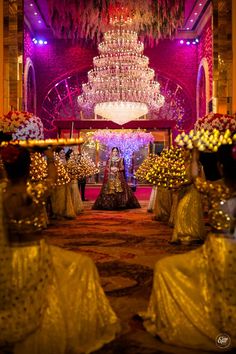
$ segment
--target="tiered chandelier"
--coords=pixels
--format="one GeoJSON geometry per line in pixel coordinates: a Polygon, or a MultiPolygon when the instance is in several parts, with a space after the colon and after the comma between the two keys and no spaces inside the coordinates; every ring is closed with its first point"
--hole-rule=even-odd
{"type": "Polygon", "coordinates": [[[98,45],[99,56],[93,58],[94,69],[88,72],[88,83],[82,85],[82,93],[78,98],[78,103],[81,109],[94,110],[95,116],[97,115],[122,125],[132,120],[140,118],[144,116],[151,111],[158,111],[160,107],[164,105],[164,98],[160,93],[160,86],[158,82],[154,80],[155,73],[154,70],[148,67],[149,61],[148,57],[143,55],[144,46],[142,42],[138,41],[138,37],[137,32],[127,29],[124,25],[131,23],[131,19],[127,17],[126,21],[122,16],[118,19],[110,19],[115,28],[104,34],[104,41],[98,45]]]}

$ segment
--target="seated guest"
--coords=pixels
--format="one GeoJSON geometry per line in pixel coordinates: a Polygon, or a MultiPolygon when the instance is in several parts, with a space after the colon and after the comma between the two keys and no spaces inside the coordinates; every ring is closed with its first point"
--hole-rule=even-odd
{"type": "Polygon", "coordinates": [[[196,188],[202,192],[206,193],[212,202],[212,208],[209,214],[212,230],[204,244],[196,250],[187,253],[164,258],[157,262],[155,268],[152,292],[147,312],[143,315],[145,328],[152,334],[158,336],[166,343],[184,347],[206,350],[217,350],[216,341],[220,334],[226,333],[230,339],[232,347],[236,347],[236,301],[235,297],[236,281],[236,239],[236,146],[221,146],[218,154],[220,170],[223,175],[223,181],[217,185],[203,181],[198,176],[198,162],[195,151],[193,156],[192,171],[196,188]]]}
{"type": "Polygon", "coordinates": [[[30,154],[25,148],[9,145],[1,150],[2,159],[7,173],[8,181],[0,184],[0,251],[1,257],[0,280],[0,347],[10,347],[13,354],[48,354],[89,353],[99,348],[114,339],[119,327],[118,321],[101,287],[97,270],[91,259],[86,256],[49,245],[43,237],[42,230],[44,226],[44,213],[42,213],[42,206],[57,177],[52,150],[46,150],[48,174],[47,181],[32,185],[28,184],[30,160],[30,154]]]}

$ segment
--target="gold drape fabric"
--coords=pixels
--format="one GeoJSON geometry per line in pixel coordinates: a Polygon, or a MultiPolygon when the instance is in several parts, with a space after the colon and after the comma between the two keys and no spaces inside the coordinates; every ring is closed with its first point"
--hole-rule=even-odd
{"type": "Polygon", "coordinates": [[[72,202],[74,209],[76,215],[77,215],[83,212],[84,209],[83,204],[80,193],[78,186],[78,180],[72,180],[70,183],[70,187],[72,202]]]}
{"type": "Polygon", "coordinates": [[[235,239],[223,237],[216,234],[210,234],[207,239],[204,245],[197,249],[188,253],[164,258],[156,263],[154,275],[153,288],[147,312],[143,314],[145,327],[151,334],[159,336],[165,342],[179,346],[209,350],[217,350],[215,342],[217,336],[222,333],[226,333],[231,337],[232,346],[236,347],[236,297],[235,293],[236,285],[236,243],[235,239]]]}
{"type": "Polygon", "coordinates": [[[52,191],[50,196],[51,200],[52,207],[52,211],[55,216],[71,218],[75,218],[76,216],[72,200],[71,191],[71,185],[72,184],[68,183],[60,186],[56,186],[52,191]]]}
{"type": "Polygon", "coordinates": [[[203,214],[202,201],[201,196],[193,184],[185,187],[184,196],[180,200],[178,204],[174,222],[174,228],[172,237],[171,242],[181,241],[183,243],[187,243],[199,240],[204,240],[206,233],[204,225],[203,214]]]}
{"type": "MultiPolygon", "coordinates": [[[[9,344],[14,346],[14,354],[55,354],[76,353],[89,353],[99,348],[104,344],[113,340],[120,327],[119,322],[107,299],[101,286],[98,273],[95,265],[89,257],[48,245],[45,240],[33,241],[27,237],[28,241],[9,245],[6,232],[2,198],[3,187],[0,186],[0,326],[0,347],[9,344]]],[[[14,225],[14,231],[18,231],[20,240],[23,230],[19,219],[14,225]]],[[[35,227],[33,223],[29,223],[27,230],[32,226],[32,238],[35,227]]],[[[37,208],[33,206],[31,208],[34,215],[37,208]]]]}
{"type": "Polygon", "coordinates": [[[149,212],[153,212],[156,199],[157,190],[157,186],[153,186],[152,189],[150,197],[148,206],[147,211],[149,212]]]}
{"type": "Polygon", "coordinates": [[[168,221],[170,216],[172,201],[171,191],[165,188],[161,187],[157,187],[156,198],[154,206],[154,216],[155,220],[164,221],[168,221]]]}
{"type": "MultiPolygon", "coordinates": [[[[49,246],[52,263],[53,276],[50,285],[47,289],[46,297],[47,303],[41,323],[37,330],[36,330],[22,341],[16,344],[14,354],[60,354],[69,352],[76,353],[89,353],[114,339],[119,329],[118,320],[109,303],[101,287],[97,270],[93,262],[89,257],[64,250],[53,246],[49,246]]],[[[31,251],[27,253],[34,252],[34,247],[31,247],[31,251]]],[[[18,249],[17,252],[17,257],[19,257],[18,249]]],[[[33,306],[32,313],[35,309],[33,306]]]]}

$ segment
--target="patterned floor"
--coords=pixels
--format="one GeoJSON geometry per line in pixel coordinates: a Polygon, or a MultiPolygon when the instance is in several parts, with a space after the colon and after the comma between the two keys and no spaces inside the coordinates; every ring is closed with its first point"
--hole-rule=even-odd
{"type": "Polygon", "coordinates": [[[152,214],[147,212],[147,200],[140,200],[141,209],[121,211],[99,211],[91,210],[92,201],[85,202],[85,211],[74,220],[54,221],[45,233],[51,244],[88,255],[95,261],[101,277],[101,281],[107,295],[122,324],[122,334],[115,340],[95,353],[99,354],[108,353],[123,354],[186,353],[192,354],[200,352],[166,345],[146,332],[141,323],[134,315],[146,309],[151,290],[153,269],[155,262],[159,259],[168,255],[189,251],[197,246],[190,246],[170,245],[168,242],[173,230],[163,223],[152,220],[152,214]]]}

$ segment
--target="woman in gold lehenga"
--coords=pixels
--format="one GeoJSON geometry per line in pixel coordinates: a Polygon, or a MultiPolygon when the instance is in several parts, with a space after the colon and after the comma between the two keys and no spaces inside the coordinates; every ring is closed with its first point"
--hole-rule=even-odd
{"type": "Polygon", "coordinates": [[[104,174],[103,186],[99,195],[93,206],[93,209],[102,210],[114,210],[125,209],[140,208],[140,204],[129,186],[126,181],[124,175],[124,166],[123,159],[119,155],[119,149],[113,146],[112,150],[111,155],[107,162],[104,174]]]}
{"type": "Polygon", "coordinates": [[[224,178],[223,183],[214,184],[205,182],[198,177],[198,165],[195,155],[192,165],[193,174],[196,179],[196,187],[202,192],[206,193],[212,204],[209,214],[212,226],[212,231],[208,236],[204,245],[193,251],[184,254],[167,257],[156,263],[152,292],[147,312],[143,315],[145,328],[152,334],[159,336],[164,342],[175,345],[206,350],[217,350],[220,346],[220,335],[226,333],[225,342],[225,349],[230,346],[236,347],[236,300],[235,296],[236,282],[236,244],[235,239],[236,233],[236,149],[229,145],[219,148],[219,160],[221,164],[224,178]],[[231,153],[234,148],[234,155],[231,153]]]}
{"type": "Polygon", "coordinates": [[[91,259],[86,256],[61,249],[50,245],[42,237],[41,230],[44,225],[44,219],[45,215],[42,211],[42,204],[56,178],[53,155],[48,152],[48,180],[44,183],[38,183],[33,186],[27,184],[30,160],[28,150],[14,146],[9,146],[2,149],[2,158],[7,172],[8,182],[1,183],[0,190],[0,252],[1,256],[0,279],[0,347],[10,347],[12,354],[41,354],[89,353],[99,348],[113,339],[119,329],[117,317],[111,308],[100,284],[97,270],[91,259]]]}
{"type": "MultiPolygon", "coordinates": [[[[181,188],[178,194],[179,201],[178,201],[174,222],[172,221],[174,225],[174,228],[171,240],[171,243],[189,243],[203,241],[205,238],[205,229],[203,217],[203,209],[201,196],[199,192],[196,188],[193,182],[193,179],[191,175],[191,157],[188,150],[186,150],[185,154],[186,182],[181,188]]],[[[199,163],[198,167],[200,172],[202,171],[201,165],[199,163]]]]}

